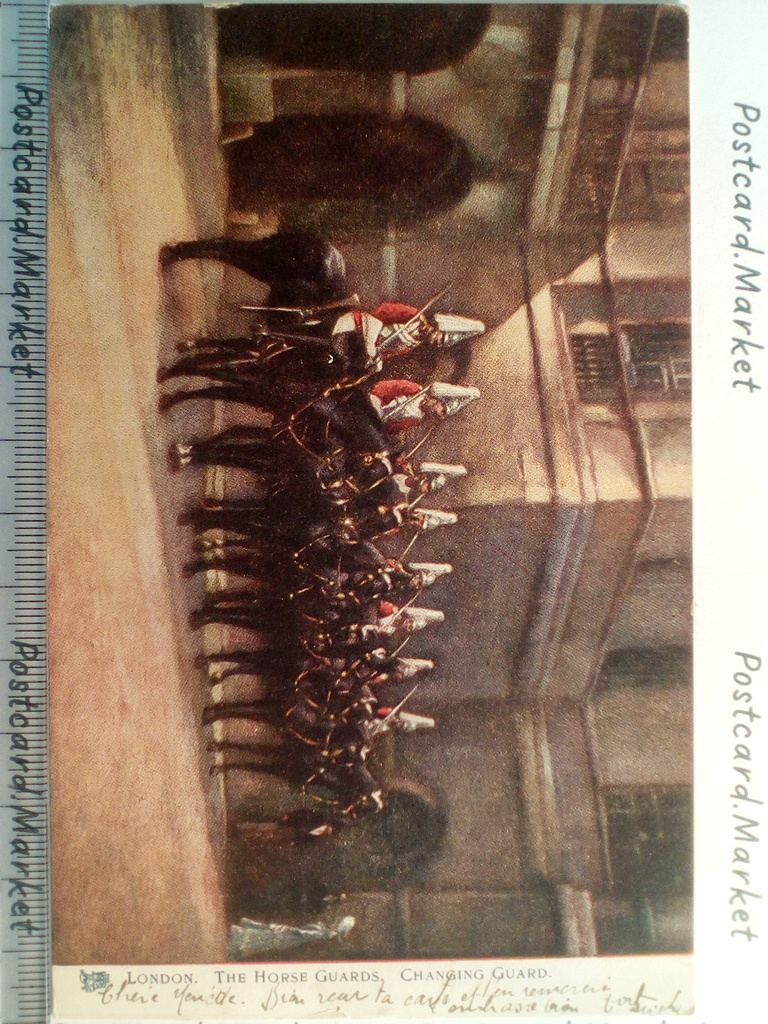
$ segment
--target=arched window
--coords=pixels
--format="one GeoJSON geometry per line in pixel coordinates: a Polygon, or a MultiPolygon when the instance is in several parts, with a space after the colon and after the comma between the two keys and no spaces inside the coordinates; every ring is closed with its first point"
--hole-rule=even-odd
{"type": "Polygon", "coordinates": [[[451,4],[263,4],[232,7],[218,12],[220,48],[224,57],[255,57],[278,66],[363,72],[374,74],[401,72],[419,74],[443,68],[460,59],[479,42],[490,20],[490,6],[486,4],[455,5],[451,4]]]}
{"type": "Polygon", "coordinates": [[[326,115],[281,116],[271,122],[257,125],[252,137],[227,146],[231,184],[231,204],[237,210],[273,209],[277,204],[324,201],[356,202],[374,207],[397,223],[404,223],[448,209],[467,194],[472,184],[473,162],[464,142],[449,129],[428,119],[411,116],[395,119],[378,114],[336,114],[326,115]]]}

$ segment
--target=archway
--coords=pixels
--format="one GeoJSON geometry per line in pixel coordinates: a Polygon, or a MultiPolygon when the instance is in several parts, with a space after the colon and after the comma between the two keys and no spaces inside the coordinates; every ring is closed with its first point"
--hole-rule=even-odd
{"type": "Polygon", "coordinates": [[[399,72],[419,74],[443,68],[460,59],[479,42],[490,20],[490,6],[486,4],[457,5],[449,4],[267,4],[235,7],[218,12],[220,48],[223,57],[256,57],[278,66],[364,72],[375,74],[399,72]]]}
{"type": "Polygon", "coordinates": [[[252,136],[227,147],[231,185],[231,205],[237,210],[269,210],[280,204],[323,202],[357,203],[391,219],[390,223],[405,223],[449,209],[467,194],[472,184],[473,164],[469,151],[459,136],[435,121],[413,116],[394,119],[378,114],[335,114],[321,115],[282,116],[269,123],[257,125],[252,136]]]}

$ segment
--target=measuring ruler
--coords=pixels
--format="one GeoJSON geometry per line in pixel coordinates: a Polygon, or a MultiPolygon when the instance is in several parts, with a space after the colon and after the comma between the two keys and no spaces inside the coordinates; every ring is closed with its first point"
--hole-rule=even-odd
{"type": "Polygon", "coordinates": [[[0,1014],[3,1024],[46,1021],[49,1014],[50,916],[46,606],[46,224],[48,128],[48,0],[3,3],[0,7],[0,300],[3,343],[0,365],[0,656],[3,668],[3,708],[0,729],[0,876],[0,924],[2,932],[0,1014]]]}

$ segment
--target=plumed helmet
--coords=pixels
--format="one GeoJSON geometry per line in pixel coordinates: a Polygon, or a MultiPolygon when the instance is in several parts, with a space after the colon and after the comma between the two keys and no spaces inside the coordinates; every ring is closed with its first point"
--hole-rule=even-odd
{"type": "Polygon", "coordinates": [[[444,613],[440,610],[408,606],[397,610],[379,619],[376,628],[384,632],[394,631],[411,633],[425,628],[431,624],[443,622],[445,618],[444,613]]]}
{"type": "Polygon", "coordinates": [[[419,472],[427,474],[437,474],[452,478],[456,478],[466,476],[468,471],[465,466],[458,464],[446,464],[434,462],[422,462],[419,467],[419,472]]]}
{"type": "Polygon", "coordinates": [[[420,562],[418,563],[408,563],[408,568],[414,572],[420,575],[422,588],[428,587],[432,585],[440,578],[453,572],[453,566],[448,563],[440,563],[420,562]]]}
{"type": "Polygon", "coordinates": [[[406,732],[412,732],[419,729],[434,728],[436,723],[434,718],[409,712],[401,711],[384,706],[378,709],[378,714],[387,730],[391,728],[406,732]]]}
{"type": "Polygon", "coordinates": [[[453,314],[434,313],[433,318],[437,329],[441,332],[442,340],[437,343],[441,347],[450,347],[462,341],[472,340],[485,332],[485,324],[481,321],[453,314]]]}
{"type": "Polygon", "coordinates": [[[430,671],[434,669],[435,663],[431,659],[415,658],[397,658],[395,662],[395,668],[400,677],[405,680],[412,678],[420,672],[425,671],[430,671]]]}
{"type": "Polygon", "coordinates": [[[433,609],[410,606],[400,610],[399,616],[407,620],[412,630],[417,631],[423,629],[432,624],[442,623],[445,619],[444,612],[438,609],[433,609]]]}
{"type": "Polygon", "coordinates": [[[463,386],[440,381],[436,381],[429,386],[428,391],[431,397],[441,402],[446,416],[453,415],[481,396],[478,388],[471,386],[463,386]]]}
{"type": "Polygon", "coordinates": [[[454,512],[432,509],[427,509],[418,507],[411,509],[409,514],[412,520],[419,529],[423,531],[429,531],[444,526],[453,525],[458,522],[458,515],[454,512]]]}
{"type": "Polygon", "coordinates": [[[420,475],[429,477],[429,491],[433,492],[441,489],[452,479],[456,479],[467,475],[467,469],[463,465],[457,464],[445,464],[433,462],[424,462],[420,464],[419,471],[420,475]]]}
{"type": "Polygon", "coordinates": [[[423,729],[430,729],[435,728],[436,723],[434,718],[427,716],[405,711],[399,711],[392,718],[397,729],[404,732],[412,732],[423,729]]]}

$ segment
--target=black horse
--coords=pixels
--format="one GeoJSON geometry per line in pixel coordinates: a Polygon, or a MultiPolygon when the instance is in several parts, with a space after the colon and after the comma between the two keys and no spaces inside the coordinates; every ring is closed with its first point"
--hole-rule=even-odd
{"type": "Polygon", "coordinates": [[[349,295],[345,262],[341,253],[327,241],[308,233],[278,233],[261,239],[241,240],[226,238],[190,241],[165,246],[160,253],[161,266],[167,266],[179,260],[192,259],[214,259],[234,267],[267,284],[270,290],[265,306],[286,307],[331,303],[343,299],[349,295]]]}

